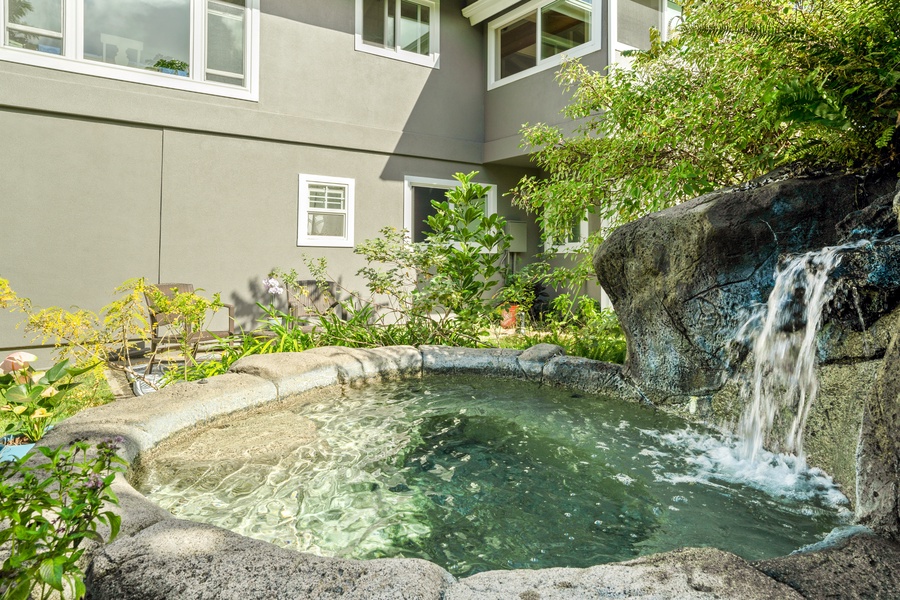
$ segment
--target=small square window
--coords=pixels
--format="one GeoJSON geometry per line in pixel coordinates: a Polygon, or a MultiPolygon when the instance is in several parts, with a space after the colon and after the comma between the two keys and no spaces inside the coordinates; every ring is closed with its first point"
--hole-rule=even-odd
{"type": "Polygon", "coordinates": [[[353,179],[300,175],[299,182],[299,203],[298,246],[309,246],[353,247],[353,225],[354,183],[353,179]]]}
{"type": "Polygon", "coordinates": [[[357,0],[356,50],[362,51],[427,66],[437,67],[439,34],[439,0],[357,0]]]}

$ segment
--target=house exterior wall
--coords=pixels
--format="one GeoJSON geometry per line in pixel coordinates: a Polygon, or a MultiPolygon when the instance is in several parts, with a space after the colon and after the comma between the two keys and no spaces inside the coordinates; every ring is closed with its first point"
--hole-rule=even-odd
{"type": "MultiPolygon", "coordinates": [[[[298,174],[354,178],[356,186],[355,242],[376,236],[381,226],[403,227],[403,176],[449,179],[454,172],[482,171],[477,180],[497,184],[501,195],[521,177],[524,169],[483,164],[485,76],[483,34],[461,17],[462,0],[441,2],[441,59],[437,70],[354,50],[354,0],[262,0],[260,30],[260,93],[258,102],[187,92],[0,61],[0,128],[7,143],[0,144],[0,187],[6,232],[0,239],[0,275],[37,306],[77,306],[96,311],[113,299],[113,288],[128,278],[142,276],[153,282],[188,281],[235,304],[240,325],[251,328],[259,314],[255,302],[268,303],[259,280],[274,267],[301,269],[301,254],[327,257],[335,278],[354,290],[364,287],[355,274],[363,261],[349,248],[297,247],[298,174]]],[[[16,325],[23,315],[1,312],[0,349],[19,348],[31,342],[16,325]]],[[[500,213],[524,217],[500,196],[500,213]]],[[[537,250],[536,235],[529,242],[537,250]]]]}
{"type": "MultiPolygon", "coordinates": [[[[485,148],[484,153],[486,162],[505,162],[524,165],[527,161],[527,151],[519,147],[522,141],[521,130],[525,124],[543,123],[560,127],[565,131],[571,130],[574,125],[561,114],[571,96],[556,81],[557,67],[550,67],[531,75],[493,88],[486,93],[485,104],[485,148]]],[[[601,41],[600,48],[578,59],[591,69],[604,72],[608,64],[608,21],[607,2],[595,2],[599,7],[601,41]]],[[[504,14],[515,10],[527,2],[523,1],[510,7],[504,14]]],[[[501,13],[494,18],[503,18],[501,13]]]]}

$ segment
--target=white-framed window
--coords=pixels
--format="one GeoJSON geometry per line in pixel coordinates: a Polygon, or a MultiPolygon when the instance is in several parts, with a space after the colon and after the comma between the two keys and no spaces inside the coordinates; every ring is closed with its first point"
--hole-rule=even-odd
{"type": "Polygon", "coordinates": [[[300,174],[299,179],[298,246],[354,247],[354,207],[355,179],[300,174]]]}
{"type": "Polygon", "coordinates": [[[614,41],[610,46],[611,53],[610,60],[614,63],[625,65],[630,64],[630,59],[621,55],[625,51],[650,49],[650,28],[657,29],[664,40],[668,39],[680,20],[682,12],[680,4],[671,0],[608,0],[610,13],[616,17],[610,20],[610,39],[614,41]]]}
{"type": "Polygon", "coordinates": [[[551,249],[558,254],[565,254],[577,252],[581,249],[582,245],[587,239],[589,235],[589,223],[587,219],[574,221],[566,231],[550,235],[545,232],[545,249],[551,249]]]}
{"type": "Polygon", "coordinates": [[[439,67],[440,17],[440,0],[356,0],[356,25],[355,46],[356,50],[434,68],[439,67]]]}
{"type": "Polygon", "coordinates": [[[2,37],[0,41],[0,60],[138,83],[251,100],[258,100],[259,30],[259,0],[2,0],[2,37]]]}
{"type": "MultiPolygon", "coordinates": [[[[425,241],[425,233],[429,230],[425,220],[436,213],[430,201],[434,200],[445,201],[447,191],[457,187],[460,183],[455,180],[407,176],[404,180],[404,227],[409,233],[410,241],[419,242],[425,241]]],[[[485,206],[485,211],[488,216],[497,213],[497,189],[495,185],[482,183],[488,190],[485,206]]]]}
{"type": "Polygon", "coordinates": [[[563,56],[578,57],[601,48],[601,35],[600,0],[534,0],[493,21],[488,24],[488,89],[526,77],[534,73],[559,65],[563,56]]]}

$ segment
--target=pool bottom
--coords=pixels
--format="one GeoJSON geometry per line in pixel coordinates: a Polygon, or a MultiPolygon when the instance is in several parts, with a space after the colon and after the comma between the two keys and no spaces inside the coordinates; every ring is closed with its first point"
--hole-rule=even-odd
{"type": "Polygon", "coordinates": [[[766,456],[766,462],[749,466],[740,462],[731,441],[667,415],[622,402],[583,397],[564,390],[505,380],[431,378],[340,393],[333,389],[317,402],[279,405],[174,438],[154,453],[144,468],[140,488],[150,498],[179,517],[203,521],[297,550],[351,558],[398,556],[427,558],[459,576],[491,569],[564,566],[583,567],[691,545],[720,547],[752,560],[777,556],[818,540],[847,519],[840,494],[824,474],[796,470],[780,456],[766,456]]]}

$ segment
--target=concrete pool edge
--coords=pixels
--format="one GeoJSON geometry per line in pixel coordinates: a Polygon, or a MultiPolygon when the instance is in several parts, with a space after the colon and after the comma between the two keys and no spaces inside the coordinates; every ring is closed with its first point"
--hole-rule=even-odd
{"type": "MultiPolygon", "coordinates": [[[[88,599],[289,598],[410,598],[454,600],[502,598],[540,599],[627,597],[656,598],[799,598],[804,597],[738,557],[716,549],[688,549],[585,569],[555,569],[487,572],[457,581],[439,566],[419,559],[393,559],[362,561],[326,558],[295,552],[211,526],[177,519],[139,494],[121,475],[113,487],[121,500],[122,531],[115,543],[94,550],[88,570],[88,599]]],[[[371,350],[328,347],[297,353],[246,357],[237,362],[229,373],[203,381],[173,385],[157,393],[87,410],[64,422],[45,438],[45,445],[64,445],[80,438],[95,442],[118,435],[125,439],[123,456],[130,462],[174,433],[227,414],[334,385],[359,385],[372,381],[437,374],[464,374],[523,379],[550,385],[560,385],[591,394],[613,394],[635,401],[645,400],[639,390],[623,376],[620,366],[563,355],[560,347],[543,344],[527,350],[450,348],[437,346],[380,348],[371,350]]]]}

